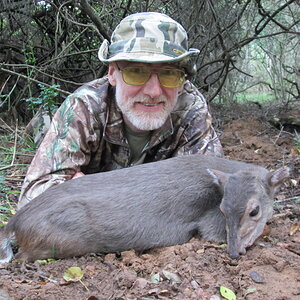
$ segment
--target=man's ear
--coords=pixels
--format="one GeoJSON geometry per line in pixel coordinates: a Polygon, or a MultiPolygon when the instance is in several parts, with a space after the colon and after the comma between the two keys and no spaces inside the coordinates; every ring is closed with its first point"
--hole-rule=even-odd
{"type": "Polygon", "coordinates": [[[114,63],[110,63],[109,65],[108,72],[108,78],[109,82],[112,86],[116,86],[116,75],[117,69],[115,64],[114,63]]]}
{"type": "Polygon", "coordinates": [[[185,82],[181,85],[183,86],[178,87],[178,94],[179,94],[183,91],[185,82]]]}

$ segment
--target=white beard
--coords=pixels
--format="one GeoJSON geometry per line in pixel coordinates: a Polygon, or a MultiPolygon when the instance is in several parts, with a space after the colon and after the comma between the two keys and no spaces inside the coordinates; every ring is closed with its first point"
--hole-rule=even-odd
{"type": "Polygon", "coordinates": [[[148,96],[139,95],[132,98],[127,99],[123,99],[121,87],[117,85],[116,88],[116,101],[118,106],[122,112],[125,118],[136,128],[140,130],[147,131],[154,130],[159,128],[163,126],[167,119],[170,114],[173,110],[177,101],[175,98],[174,101],[169,101],[166,96],[162,95],[156,98],[152,98],[148,96]],[[163,102],[165,107],[160,111],[150,112],[135,110],[133,104],[137,102],[144,103],[156,103],[163,102]]]}

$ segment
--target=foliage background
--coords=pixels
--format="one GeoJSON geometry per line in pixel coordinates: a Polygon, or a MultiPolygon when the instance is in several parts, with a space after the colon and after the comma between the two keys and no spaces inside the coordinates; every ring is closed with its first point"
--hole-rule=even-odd
{"type": "Polygon", "coordinates": [[[13,114],[16,118],[27,121],[36,109],[23,99],[40,99],[35,103],[41,102],[43,87],[49,87],[60,94],[50,95],[51,101],[56,97],[60,102],[71,92],[83,83],[105,75],[106,67],[97,59],[97,51],[104,38],[108,39],[116,25],[126,16],[132,13],[143,11],[159,11],[169,15],[181,23],[189,33],[190,47],[199,48],[201,52],[196,60],[198,72],[193,81],[209,100],[223,102],[250,100],[256,101],[265,100],[276,100],[287,106],[300,99],[299,27],[300,17],[299,0],[148,0],[144,1],[130,0],[68,0],[1,0],[0,17],[0,89],[1,93],[0,104],[0,114],[13,114]]]}

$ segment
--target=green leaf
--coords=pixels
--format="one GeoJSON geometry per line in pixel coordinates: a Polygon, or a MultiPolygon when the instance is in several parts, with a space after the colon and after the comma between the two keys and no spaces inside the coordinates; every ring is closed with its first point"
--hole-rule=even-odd
{"type": "Polygon", "coordinates": [[[81,280],[84,274],[80,267],[73,266],[75,267],[71,267],[64,272],[63,279],[68,282],[71,281],[76,282],[81,280]]]}
{"type": "Polygon", "coordinates": [[[155,273],[150,276],[150,281],[153,283],[158,284],[160,280],[160,276],[159,273],[155,273]]]}
{"type": "Polygon", "coordinates": [[[236,300],[236,296],[234,292],[230,289],[223,286],[220,286],[220,293],[222,297],[228,300],[236,300]]]}
{"type": "Polygon", "coordinates": [[[21,192],[17,190],[10,190],[12,191],[8,191],[7,194],[20,194],[21,192]]]}
{"type": "Polygon", "coordinates": [[[41,265],[46,265],[53,262],[57,261],[58,260],[54,259],[49,258],[51,259],[37,260],[37,262],[41,265]]]}
{"type": "Polygon", "coordinates": [[[244,296],[245,297],[249,294],[255,293],[257,290],[256,288],[249,288],[245,291],[244,296]]]}
{"type": "Polygon", "coordinates": [[[4,206],[0,206],[0,210],[9,211],[10,211],[10,209],[4,206]]]}

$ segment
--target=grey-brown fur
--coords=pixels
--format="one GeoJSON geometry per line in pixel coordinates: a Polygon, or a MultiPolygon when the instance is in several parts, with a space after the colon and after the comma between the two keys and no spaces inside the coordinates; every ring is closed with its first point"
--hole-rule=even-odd
{"type": "Polygon", "coordinates": [[[198,233],[205,239],[220,242],[225,241],[227,236],[230,256],[236,258],[242,253],[247,245],[243,245],[243,238],[239,236],[240,221],[248,205],[248,199],[255,195],[259,200],[260,211],[262,215],[261,224],[254,224],[254,234],[256,239],[261,233],[261,229],[272,214],[272,202],[275,188],[288,174],[288,168],[284,167],[272,173],[261,167],[199,154],[173,158],[162,161],[109,172],[87,175],[64,183],[50,189],[27,204],[12,217],[6,227],[0,231],[0,262],[11,260],[8,240],[14,235],[20,247],[17,257],[30,260],[52,257],[62,258],[98,252],[106,253],[134,249],[139,250],[185,243],[198,233]],[[228,232],[226,236],[226,224],[228,232]]]}

